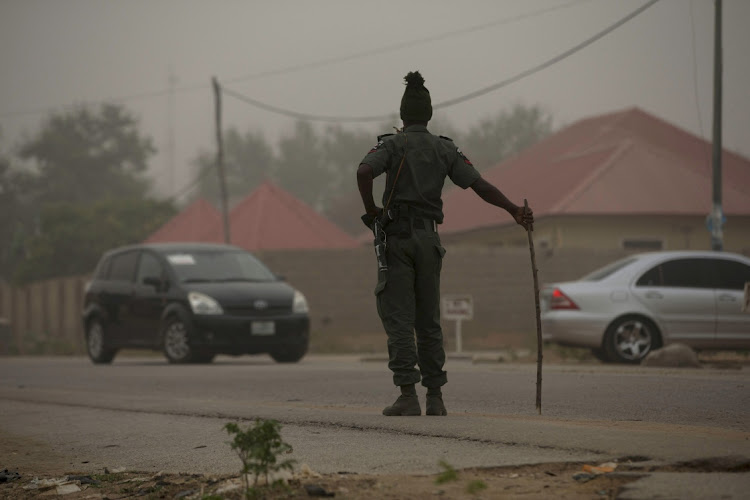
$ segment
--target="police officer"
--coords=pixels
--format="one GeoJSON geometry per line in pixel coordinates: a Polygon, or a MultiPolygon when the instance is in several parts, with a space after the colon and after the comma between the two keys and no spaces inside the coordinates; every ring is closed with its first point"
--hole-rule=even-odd
{"type": "Polygon", "coordinates": [[[445,250],[441,244],[437,228],[443,221],[441,193],[446,176],[463,189],[470,187],[486,202],[504,209],[524,228],[533,223],[533,212],[513,204],[493,185],[484,180],[469,160],[449,138],[433,135],[426,128],[432,116],[431,97],[418,70],[405,76],[406,87],[401,101],[400,114],[404,128],[398,133],[379,137],[378,142],[361,161],[357,171],[357,182],[366,213],[362,219],[369,228],[375,220],[383,224],[387,244],[386,257],[387,269],[378,271],[378,282],[375,290],[377,310],[388,337],[389,367],[393,374],[393,381],[402,391],[395,403],[383,409],[383,414],[389,416],[421,415],[421,409],[414,384],[419,382],[427,388],[426,415],[447,415],[440,388],[447,382],[439,306],[441,265],[445,250]],[[373,179],[383,173],[387,174],[382,208],[375,205],[372,191],[373,179]]]}

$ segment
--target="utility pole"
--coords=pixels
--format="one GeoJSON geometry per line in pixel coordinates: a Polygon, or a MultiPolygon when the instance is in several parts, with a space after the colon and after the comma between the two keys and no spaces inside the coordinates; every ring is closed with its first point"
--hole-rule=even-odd
{"type": "Polygon", "coordinates": [[[223,145],[222,134],[221,111],[221,89],[217,79],[213,76],[212,81],[215,98],[216,130],[217,142],[217,170],[219,178],[222,213],[224,232],[224,240],[227,244],[231,243],[230,228],[229,224],[227,192],[223,161],[223,145]]]}
{"type": "Polygon", "coordinates": [[[175,193],[175,131],[175,87],[177,79],[174,74],[173,69],[170,64],[168,78],[168,128],[167,151],[167,161],[169,192],[172,197],[175,193]]]}
{"type": "Polygon", "coordinates": [[[711,242],[712,250],[723,251],[723,226],[725,219],[722,208],[722,67],[722,0],[715,0],[714,65],[713,119],[713,148],[712,152],[713,184],[712,210],[707,222],[711,233],[711,242]]]}

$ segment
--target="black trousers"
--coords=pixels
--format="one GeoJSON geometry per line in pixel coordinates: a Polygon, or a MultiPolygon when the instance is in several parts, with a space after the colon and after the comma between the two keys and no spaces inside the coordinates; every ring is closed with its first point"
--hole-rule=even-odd
{"type": "Polygon", "coordinates": [[[448,381],[444,370],[445,356],[440,319],[440,275],[445,251],[431,221],[422,228],[413,228],[409,235],[393,236],[388,237],[387,259],[388,270],[379,272],[377,287],[375,291],[378,313],[388,337],[389,368],[393,373],[393,381],[396,386],[420,383],[426,387],[440,387],[448,381]]]}

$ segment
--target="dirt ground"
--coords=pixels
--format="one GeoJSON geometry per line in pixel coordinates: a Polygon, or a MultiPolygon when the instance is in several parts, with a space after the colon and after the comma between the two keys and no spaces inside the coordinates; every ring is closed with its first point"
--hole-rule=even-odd
{"type": "MultiPolygon", "coordinates": [[[[456,470],[456,477],[441,483],[437,482],[443,475],[412,476],[336,474],[324,475],[298,473],[283,486],[257,487],[253,499],[286,499],[320,497],[332,497],[344,499],[411,499],[435,498],[458,499],[535,499],[546,498],[569,499],[613,499],[623,484],[635,480],[638,476],[616,474],[601,474],[585,482],[576,481],[573,476],[582,472],[581,464],[543,464],[500,468],[456,470]]],[[[103,470],[101,474],[87,474],[33,475],[22,473],[20,478],[0,485],[0,499],[13,499],[62,498],[69,499],[122,499],[126,498],[226,500],[243,499],[240,476],[215,476],[160,474],[131,472],[110,472],[105,474],[103,470]]]]}
{"type": "MultiPolygon", "coordinates": [[[[416,475],[319,474],[303,464],[297,464],[284,487],[258,487],[255,499],[295,499],[331,496],[342,499],[401,499],[406,500],[429,498],[462,499],[530,499],[549,498],[572,499],[613,499],[622,485],[640,477],[628,471],[638,458],[633,458],[633,464],[623,461],[613,474],[597,474],[587,481],[575,480],[574,475],[584,473],[583,464],[561,463],[489,468],[474,468],[455,471],[446,463],[442,474],[416,475]]],[[[171,474],[124,470],[94,470],[82,463],[79,470],[71,470],[70,458],[54,452],[47,443],[13,435],[0,430],[0,500],[60,498],[65,499],[105,499],[114,500],[128,498],[206,500],[238,500],[244,498],[238,463],[238,474],[225,476],[190,474],[171,474]]]]}

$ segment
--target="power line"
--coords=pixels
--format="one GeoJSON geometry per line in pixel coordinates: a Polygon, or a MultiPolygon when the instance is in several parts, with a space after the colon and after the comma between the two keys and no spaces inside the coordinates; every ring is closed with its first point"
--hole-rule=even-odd
{"type": "Polygon", "coordinates": [[[212,168],[207,168],[197,176],[189,183],[182,188],[176,193],[165,199],[171,201],[175,201],[180,198],[184,196],[194,189],[203,179],[213,172],[212,168]]]}
{"type": "MultiPolygon", "coordinates": [[[[650,0],[639,8],[608,27],[582,42],[558,55],[540,64],[502,81],[456,98],[433,105],[433,109],[444,108],[470,100],[509,85],[549,67],[572,55],[600,39],[629,21],[659,1],[660,0],[650,0]]],[[[393,117],[394,113],[385,115],[353,117],[349,116],[327,116],[302,113],[270,105],[243,95],[224,87],[224,92],[237,99],[262,109],[285,116],[312,121],[337,122],[367,122],[388,120],[393,117]]]]}
{"type": "MultiPolygon", "coordinates": [[[[347,55],[319,60],[304,64],[285,67],[232,78],[224,80],[229,83],[235,83],[248,80],[297,72],[309,69],[331,65],[359,58],[399,50],[470,33],[497,26],[508,24],[587,2],[593,0],[575,0],[564,4],[549,8],[542,9],[508,18],[501,19],[419,39],[384,46],[347,55]]],[[[207,89],[211,86],[207,84],[196,84],[191,85],[129,95],[94,101],[101,103],[114,102],[118,103],[164,96],[171,92],[180,93],[207,89]]],[[[0,118],[48,113],[53,107],[11,111],[0,113],[0,118]]],[[[61,108],[70,108],[76,105],[66,105],[61,108]]]]}
{"type": "MultiPolygon", "coordinates": [[[[651,0],[610,26],[581,43],[553,58],[545,62],[506,80],[463,96],[437,104],[433,108],[447,107],[482,95],[507,85],[546,68],[559,61],[583,49],[624,24],[658,2],[660,0],[651,0]]],[[[248,97],[222,86],[222,92],[241,101],[265,110],[271,112],[298,119],[313,121],[344,122],[363,122],[380,121],[391,119],[396,113],[386,115],[357,117],[335,116],[325,116],[302,113],[273,106],[248,97]]],[[[172,198],[176,199],[190,190],[205,177],[206,171],[172,198]]]]}
{"type": "Polygon", "coordinates": [[[233,83],[265,77],[274,76],[310,69],[352,60],[364,57],[386,53],[458,36],[494,27],[508,24],[570,7],[575,5],[592,1],[593,0],[575,0],[564,4],[539,10],[472,26],[427,37],[389,45],[341,56],[324,59],[308,63],[278,69],[265,71],[224,80],[229,83],[233,83]]]}

